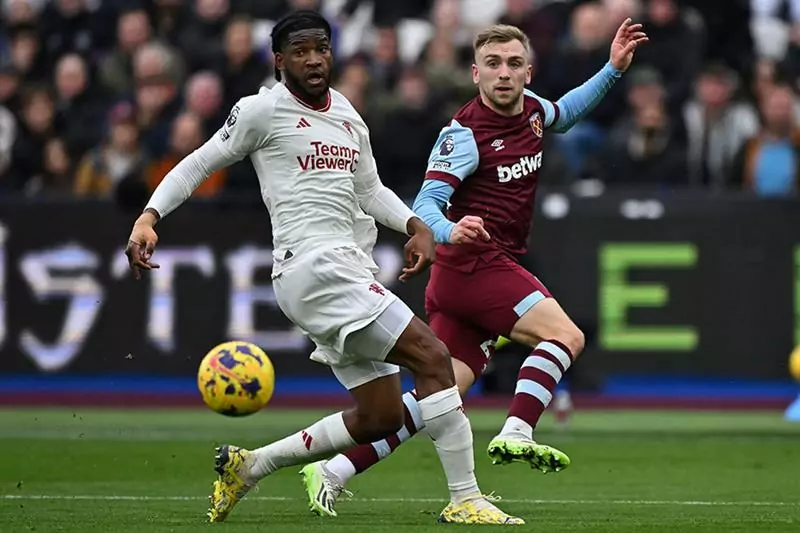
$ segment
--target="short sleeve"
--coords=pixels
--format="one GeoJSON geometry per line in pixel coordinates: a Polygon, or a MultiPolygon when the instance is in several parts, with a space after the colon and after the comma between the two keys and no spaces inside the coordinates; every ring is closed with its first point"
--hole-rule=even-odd
{"type": "Polygon", "coordinates": [[[472,130],[460,124],[456,120],[452,120],[450,124],[443,128],[429,156],[425,179],[433,179],[443,181],[455,188],[468,176],[474,173],[478,166],[479,156],[477,145],[472,130]]]}
{"type": "Polygon", "coordinates": [[[225,122],[213,137],[216,145],[222,152],[231,158],[239,160],[244,158],[265,145],[272,131],[274,120],[274,97],[270,94],[259,93],[240,99],[231,109],[225,122]]]}
{"type": "Polygon", "coordinates": [[[558,120],[559,110],[557,104],[538,95],[529,89],[525,89],[524,94],[529,97],[536,98],[544,110],[545,114],[544,127],[548,128],[554,124],[558,120]]]}

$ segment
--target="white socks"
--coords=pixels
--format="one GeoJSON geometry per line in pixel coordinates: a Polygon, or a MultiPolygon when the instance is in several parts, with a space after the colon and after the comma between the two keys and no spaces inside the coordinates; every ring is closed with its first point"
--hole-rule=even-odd
{"type": "Polygon", "coordinates": [[[507,436],[514,436],[523,437],[532,440],[533,438],[533,427],[525,421],[515,416],[509,416],[506,420],[504,425],[500,432],[500,435],[507,436]]]}
{"type": "Polygon", "coordinates": [[[251,476],[257,481],[283,467],[309,463],[348,448],[356,444],[350,435],[344,423],[342,413],[340,412],[322,419],[306,429],[273,443],[252,451],[256,459],[250,470],[251,476]]]}
{"type": "Polygon", "coordinates": [[[343,452],[325,463],[326,469],[338,478],[342,485],[346,484],[352,477],[368,469],[390,455],[403,443],[419,432],[424,426],[419,406],[414,392],[406,392],[402,397],[404,405],[404,424],[398,432],[383,439],[366,445],[362,445],[343,452]]]}
{"type": "Polygon", "coordinates": [[[350,459],[345,454],[339,454],[325,463],[325,468],[338,479],[342,486],[346,485],[349,480],[357,474],[356,468],[350,459]]]}
{"type": "Polygon", "coordinates": [[[452,501],[456,503],[480,496],[480,493],[474,471],[473,437],[469,421],[462,409],[462,401],[456,386],[436,393],[418,401],[419,406],[427,431],[434,443],[447,479],[452,501]]]}
{"type": "MultiPolygon", "coordinates": [[[[456,386],[439,392],[418,401],[419,411],[427,433],[433,441],[447,479],[452,501],[456,503],[479,497],[480,493],[474,471],[473,437],[469,421],[463,411],[462,402],[456,386]]],[[[309,463],[356,445],[346,427],[341,413],[336,413],[321,420],[304,430],[278,441],[253,451],[255,459],[250,471],[253,481],[257,481],[283,467],[309,463]]],[[[326,467],[344,482],[356,473],[356,466],[344,455],[339,455],[327,463],[326,467]]]]}

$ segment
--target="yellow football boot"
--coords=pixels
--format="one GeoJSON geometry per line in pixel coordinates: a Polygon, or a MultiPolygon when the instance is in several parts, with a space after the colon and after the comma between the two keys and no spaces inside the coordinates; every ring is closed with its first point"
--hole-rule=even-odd
{"type": "Polygon", "coordinates": [[[526,522],[521,518],[509,515],[493,505],[485,495],[480,497],[462,502],[458,504],[450,502],[441,513],[438,519],[439,523],[444,523],[478,525],[522,525],[526,522]]]}
{"type": "Polygon", "coordinates": [[[213,494],[209,497],[210,505],[207,515],[210,522],[220,522],[224,521],[235,505],[257,484],[251,480],[249,472],[252,463],[251,452],[243,448],[229,445],[223,445],[216,448],[215,465],[214,469],[220,475],[213,485],[213,494]]]}

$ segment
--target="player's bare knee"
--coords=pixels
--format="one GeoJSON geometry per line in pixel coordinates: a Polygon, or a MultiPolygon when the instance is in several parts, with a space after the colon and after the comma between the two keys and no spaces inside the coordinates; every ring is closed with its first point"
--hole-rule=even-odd
{"type": "Polygon", "coordinates": [[[404,426],[404,414],[402,410],[394,410],[391,412],[386,412],[377,417],[374,422],[376,428],[376,432],[378,432],[385,436],[397,433],[404,426]]]}
{"type": "Polygon", "coordinates": [[[397,362],[412,372],[415,376],[422,377],[432,377],[436,375],[438,368],[449,366],[449,352],[446,346],[436,337],[432,333],[428,335],[420,335],[411,342],[401,347],[395,346],[401,352],[392,358],[392,362],[397,362]]]}
{"type": "Polygon", "coordinates": [[[475,374],[471,368],[464,362],[456,358],[451,358],[451,363],[453,370],[455,380],[459,390],[459,393],[462,397],[466,395],[469,390],[474,383],[476,378],[475,374]]]}
{"type": "Polygon", "coordinates": [[[367,411],[363,410],[359,410],[357,414],[359,433],[357,440],[361,443],[368,443],[383,439],[397,432],[402,428],[404,421],[404,414],[401,406],[396,409],[371,409],[367,411]]]}
{"type": "Polygon", "coordinates": [[[565,329],[562,333],[558,335],[557,340],[566,346],[572,354],[573,360],[578,357],[585,347],[585,335],[578,327],[573,325],[572,327],[565,329]]]}
{"type": "Polygon", "coordinates": [[[437,391],[455,386],[455,380],[451,363],[449,351],[445,345],[424,322],[416,320],[406,329],[385,361],[402,366],[410,371],[414,376],[418,393],[424,396],[437,391]]]}
{"type": "Polygon", "coordinates": [[[431,336],[420,343],[420,354],[421,364],[415,374],[419,378],[426,379],[437,382],[442,388],[453,386],[454,381],[449,351],[444,343],[434,336],[431,336]]]}

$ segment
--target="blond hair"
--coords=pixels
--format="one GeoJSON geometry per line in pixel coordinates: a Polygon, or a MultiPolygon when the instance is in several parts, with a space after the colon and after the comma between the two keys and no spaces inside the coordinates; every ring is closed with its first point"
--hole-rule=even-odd
{"type": "Polygon", "coordinates": [[[515,26],[502,24],[495,24],[478,33],[473,44],[474,52],[476,53],[487,44],[498,43],[507,43],[516,40],[520,41],[523,45],[529,56],[531,55],[531,45],[528,36],[519,28],[515,26]]]}

